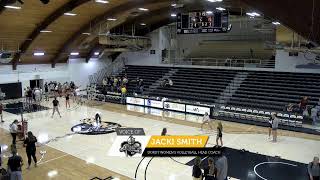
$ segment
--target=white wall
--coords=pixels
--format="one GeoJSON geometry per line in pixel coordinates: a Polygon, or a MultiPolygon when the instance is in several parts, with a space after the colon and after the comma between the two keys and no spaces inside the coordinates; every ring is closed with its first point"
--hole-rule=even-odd
{"type": "Polygon", "coordinates": [[[16,71],[13,71],[11,65],[0,65],[0,84],[12,83],[17,82],[22,82],[22,89],[26,88],[26,87],[30,86],[30,80],[39,79],[43,79],[44,82],[49,81],[57,81],[62,83],[68,81],[74,81],[78,85],[79,85],[84,89],[89,82],[89,75],[91,75],[103,68],[104,68],[106,63],[102,60],[95,59],[91,59],[87,64],[84,59],[70,59],[68,63],[64,64],[57,64],[55,68],[51,68],[51,64],[46,64],[24,65],[18,65],[16,71]]]}
{"type": "Polygon", "coordinates": [[[10,83],[21,82],[22,84],[22,89],[26,88],[26,87],[30,86],[30,80],[39,79],[43,79],[46,81],[54,80],[60,82],[69,81],[69,74],[67,70],[67,65],[65,64],[57,64],[55,69],[51,68],[51,64],[36,64],[34,65],[19,65],[17,66],[17,70],[13,71],[12,69],[12,65],[0,65],[0,84],[10,83]]]}
{"type": "Polygon", "coordinates": [[[281,50],[277,50],[276,53],[276,63],[275,67],[276,71],[295,72],[299,72],[316,73],[320,73],[320,64],[318,65],[319,69],[312,69],[300,68],[296,68],[297,65],[302,65],[306,64],[313,63],[313,61],[307,59],[314,59],[315,57],[315,55],[309,54],[304,55],[303,53],[299,53],[299,55],[297,56],[289,56],[289,54],[287,51],[281,50]]]}
{"type": "Polygon", "coordinates": [[[158,29],[148,34],[148,35],[151,39],[151,47],[148,49],[144,51],[132,52],[125,52],[120,55],[117,59],[122,59],[124,58],[126,60],[127,64],[134,65],[156,65],[161,64],[161,51],[163,46],[162,46],[160,40],[159,42],[160,36],[160,30],[158,29]],[[155,54],[150,54],[150,50],[155,50],[155,54]]]}
{"type": "Polygon", "coordinates": [[[77,86],[81,86],[81,88],[85,88],[89,83],[89,76],[92,75],[102,69],[106,67],[106,63],[105,60],[99,59],[89,59],[91,60],[87,63],[86,64],[85,59],[69,59],[68,68],[69,76],[70,80],[74,81],[77,86]]]}

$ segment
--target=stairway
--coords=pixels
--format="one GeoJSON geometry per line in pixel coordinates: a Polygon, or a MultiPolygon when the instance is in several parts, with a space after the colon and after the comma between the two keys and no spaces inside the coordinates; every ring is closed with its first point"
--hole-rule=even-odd
{"type": "Polygon", "coordinates": [[[228,85],[225,89],[215,101],[215,104],[219,106],[222,106],[227,104],[230,99],[235,93],[242,83],[247,77],[249,73],[247,72],[238,72],[234,77],[234,78],[228,85]]]}
{"type": "Polygon", "coordinates": [[[179,70],[177,69],[172,69],[166,73],[160,78],[149,86],[144,92],[143,95],[149,95],[149,93],[155,90],[160,86],[161,82],[165,79],[169,79],[179,70]]]}

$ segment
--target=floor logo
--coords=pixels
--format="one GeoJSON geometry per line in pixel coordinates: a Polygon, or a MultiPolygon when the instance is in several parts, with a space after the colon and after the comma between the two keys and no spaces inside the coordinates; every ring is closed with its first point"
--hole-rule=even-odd
{"type": "Polygon", "coordinates": [[[140,142],[136,141],[134,137],[133,136],[129,136],[128,140],[121,143],[121,146],[119,150],[121,152],[123,152],[127,155],[125,156],[134,156],[136,154],[141,154],[142,152],[142,146],[140,142]]]}
{"type": "Polygon", "coordinates": [[[120,128],[121,126],[120,124],[112,122],[108,122],[102,121],[101,124],[97,124],[95,120],[93,119],[87,118],[89,119],[85,119],[81,120],[81,123],[76,125],[71,128],[71,131],[80,134],[94,135],[101,134],[106,134],[115,132],[117,128],[120,128]]]}

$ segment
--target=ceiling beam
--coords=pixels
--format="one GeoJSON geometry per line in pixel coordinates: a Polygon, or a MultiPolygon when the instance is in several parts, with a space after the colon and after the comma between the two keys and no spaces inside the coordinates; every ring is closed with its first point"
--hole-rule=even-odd
{"type": "MultiPolygon", "coordinates": [[[[126,31],[126,29],[125,28],[130,26],[130,31],[132,25],[136,25],[136,23],[140,23],[144,21],[148,21],[154,17],[155,16],[162,16],[165,18],[169,16],[170,8],[166,7],[165,7],[153,11],[147,14],[145,14],[132,18],[121,24],[116,26],[110,30],[110,32],[114,31],[118,29],[126,31]]],[[[90,59],[93,55],[93,52],[100,51],[106,46],[99,44],[99,41],[93,41],[89,53],[85,56],[90,59]]],[[[150,24],[152,25],[148,24],[147,26],[142,26],[142,28],[138,28],[138,30],[136,33],[136,35],[144,35],[156,29],[152,28],[154,23],[150,24]]]]}
{"type": "Polygon", "coordinates": [[[91,1],[89,0],[72,0],[70,1],[59,8],[45,18],[34,30],[30,33],[26,39],[21,45],[18,52],[16,52],[13,58],[12,63],[13,70],[15,70],[17,69],[17,65],[22,54],[25,53],[30,46],[38,36],[41,32],[40,31],[47,28],[48,26],[60,17],[66,12],[72,11],[75,8],[85,3],[91,1]]]}
{"type": "Polygon", "coordinates": [[[123,4],[119,5],[96,17],[85,25],[83,26],[77,31],[60,47],[58,52],[51,60],[52,64],[52,68],[54,68],[56,63],[63,57],[63,54],[70,51],[75,40],[82,35],[82,33],[87,31],[91,28],[94,29],[98,29],[100,24],[104,21],[105,21],[107,17],[111,16],[115,16],[126,11],[144,6],[146,6],[154,3],[169,2],[171,1],[169,0],[150,0],[146,1],[141,1],[135,2],[137,1],[131,1],[125,4],[123,4]]]}
{"type": "Polygon", "coordinates": [[[308,40],[320,43],[320,0],[306,0],[302,1],[298,0],[267,0],[269,1],[263,0],[240,0],[250,6],[255,10],[261,11],[264,15],[276,21],[278,21],[284,25],[290,28],[308,40]]]}
{"type": "MultiPolygon", "coordinates": [[[[159,21],[155,21],[149,26],[149,30],[147,31],[144,29],[139,30],[137,33],[138,34],[142,36],[143,36],[159,28],[169,24],[172,23],[172,19],[171,19],[168,17],[162,17],[164,18],[157,20],[159,21]]],[[[112,54],[108,57],[117,57],[115,58],[119,57],[122,52],[116,52],[112,54]]],[[[112,62],[116,60],[117,59],[112,59],[112,62]]]]}
{"type": "MultiPolygon", "coordinates": [[[[167,10],[162,10],[163,12],[162,11],[163,18],[159,19],[156,21],[151,21],[153,22],[144,28],[139,29],[136,33],[137,35],[142,36],[143,36],[159,28],[169,24],[173,22],[173,19],[168,16],[163,15],[165,14],[167,10]]],[[[129,25],[142,19],[146,20],[144,21],[148,21],[152,20],[155,15],[161,15],[160,11],[153,13],[153,15],[146,16],[145,18],[139,17],[137,17],[116,27],[114,28],[118,28],[122,26],[129,25]]],[[[98,43],[93,46],[93,48],[89,51],[96,51],[97,49],[104,50],[102,49],[106,46],[98,43]]],[[[122,53],[120,52],[115,52],[108,56],[113,60],[111,61],[115,61],[114,57],[116,58],[122,53]]],[[[87,55],[90,56],[90,54],[87,55]]]]}

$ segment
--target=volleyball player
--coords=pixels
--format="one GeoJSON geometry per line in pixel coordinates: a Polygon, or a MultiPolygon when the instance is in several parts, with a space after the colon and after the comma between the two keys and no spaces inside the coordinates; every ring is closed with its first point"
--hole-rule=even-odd
{"type": "Polygon", "coordinates": [[[223,146],[222,134],[223,128],[222,124],[223,123],[219,122],[217,128],[217,134],[216,141],[216,145],[219,145],[218,141],[220,140],[221,146],[223,146]]]}
{"type": "Polygon", "coordinates": [[[203,125],[208,124],[211,130],[213,129],[211,124],[211,120],[208,113],[206,111],[204,117],[203,115],[203,120],[201,126],[201,130],[203,130],[203,125]]]}

